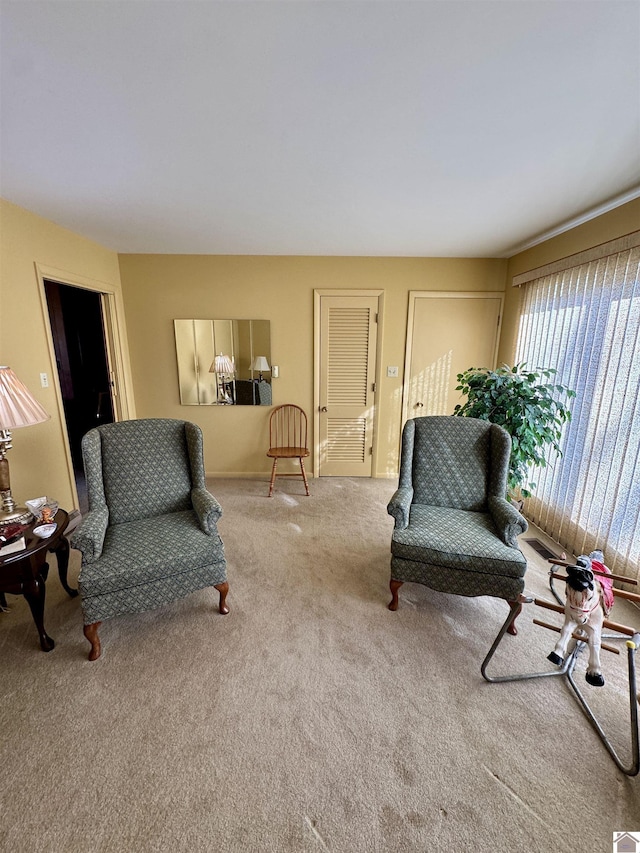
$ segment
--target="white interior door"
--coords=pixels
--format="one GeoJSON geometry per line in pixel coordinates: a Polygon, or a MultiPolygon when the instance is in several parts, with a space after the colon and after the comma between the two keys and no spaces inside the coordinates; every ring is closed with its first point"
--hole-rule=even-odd
{"type": "Polygon", "coordinates": [[[504,294],[493,292],[463,293],[410,292],[403,414],[403,420],[426,415],[452,415],[456,404],[461,402],[460,392],[456,391],[456,375],[472,367],[495,367],[504,294]]]}
{"type": "Polygon", "coordinates": [[[372,476],[375,408],[375,382],[377,335],[378,296],[370,295],[320,295],[319,332],[317,415],[316,423],[318,474],[322,476],[372,476]]]}

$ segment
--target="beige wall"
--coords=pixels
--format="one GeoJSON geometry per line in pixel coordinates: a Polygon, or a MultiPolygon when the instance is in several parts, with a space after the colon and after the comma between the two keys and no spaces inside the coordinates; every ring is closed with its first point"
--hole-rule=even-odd
{"type": "Polygon", "coordinates": [[[205,434],[205,464],[209,473],[233,475],[267,474],[270,467],[266,454],[269,409],[258,407],[186,407],[180,406],[173,324],[174,318],[213,318],[266,319],[271,321],[271,361],[280,367],[280,378],[273,381],[274,403],[291,402],[303,406],[312,424],[313,386],[313,289],[383,289],[384,307],[379,396],[379,438],[374,470],[377,476],[395,475],[397,468],[409,290],[475,291],[504,289],[507,261],[491,259],[337,258],[319,257],[120,255],[120,268],[138,417],[184,417],[199,423],[205,434]],[[398,365],[399,378],[386,378],[386,365],[398,365]]]}
{"type": "Polygon", "coordinates": [[[522,288],[512,287],[511,282],[514,276],[625,235],[640,228],[640,199],[636,199],[605,214],[516,255],[509,259],[504,315],[498,359],[499,363],[513,363],[515,351],[520,300],[522,288]]]}
{"type": "MultiPolygon", "coordinates": [[[[272,362],[280,366],[281,378],[274,381],[274,402],[290,401],[302,405],[311,417],[313,400],[313,289],[382,289],[385,295],[381,357],[379,442],[374,471],[379,476],[393,476],[397,465],[409,290],[501,290],[506,285],[506,307],[498,361],[512,362],[520,291],[509,286],[513,275],[637,229],[640,223],[640,199],[630,203],[509,259],[357,258],[120,255],[0,199],[0,362],[11,366],[52,416],[48,423],[16,431],[10,456],[13,490],[18,501],[40,494],[49,493],[67,507],[74,505],[55,386],[40,388],[39,373],[53,374],[47,328],[42,309],[36,265],[60,271],[59,280],[79,283],[79,278],[124,297],[128,333],[122,326],[125,357],[129,343],[137,416],[189,417],[204,429],[207,471],[220,474],[266,474],[269,468],[265,453],[268,412],[259,407],[217,408],[182,407],[179,403],[173,318],[251,318],[271,320],[272,362]],[[399,378],[386,378],[386,365],[398,365],[399,378]]],[[[125,359],[125,381],[129,382],[128,363],[125,359]]]]}
{"type": "Polygon", "coordinates": [[[63,435],[63,429],[53,378],[55,368],[50,356],[48,332],[43,312],[36,265],[60,271],[60,280],[85,279],[112,290],[120,288],[118,259],[115,253],[8,202],[0,199],[0,363],[10,366],[52,417],[47,423],[13,431],[13,449],[8,453],[13,495],[19,504],[30,498],[45,494],[57,499],[64,508],[72,509],[74,504],[63,435]],[[40,375],[44,371],[50,376],[49,388],[41,388],[40,375]]]}

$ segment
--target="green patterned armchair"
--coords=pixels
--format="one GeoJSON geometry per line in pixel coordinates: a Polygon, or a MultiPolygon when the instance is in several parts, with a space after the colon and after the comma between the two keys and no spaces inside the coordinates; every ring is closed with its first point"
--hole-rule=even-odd
{"type": "Polygon", "coordinates": [[[479,419],[448,416],[429,416],[408,420],[403,428],[399,485],[387,508],[395,520],[391,546],[391,611],[398,608],[398,589],[406,582],[420,583],[439,591],[468,596],[488,595],[516,602],[523,590],[526,559],[518,547],[517,535],[527,530],[527,522],[514,506],[505,499],[511,446],[510,435],[501,427],[479,419]]]}
{"type": "Polygon", "coordinates": [[[84,634],[91,644],[90,660],[98,659],[101,651],[98,629],[103,620],[122,614],[141,612],[156,608],[203,588],[213,585],[219,592],[219,611],[227,614],[226,597],[228,590],[224,549],[216,526],[222,511],[216,499],[206,490],[204,469],[202,432],[197,425],[180,420],[162,419],[142,419],[104,425],[88,431],[81,442],[89,500],[89,511],[71,538],[71,545],[82,552],[82,566],[79,579],[84,621],[84,634]]]}

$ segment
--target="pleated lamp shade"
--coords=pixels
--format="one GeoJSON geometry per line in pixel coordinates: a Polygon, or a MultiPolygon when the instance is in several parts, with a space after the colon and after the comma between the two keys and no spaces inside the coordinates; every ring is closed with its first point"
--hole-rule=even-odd
{"type": "Polygon", "coordinates": [[[5,453],[11,448],[11,430],[41,423],[48,420],[50,416],[35,399],[9,366],[0,366],[0,530],[13,523],[26,524],[33,518],[29,510],[24,507],[17,507],[11,493],[8,460],[5,453]]]}
{"type": "Polygon", "coordinates": [[[232,375],[235,371],[235,367],[234,360],[230,357],[221,353],[215,357],[214,361],[210,369],[210,372],[215,372],[222,375],[232,375]]]}
{"type": "Polygon", "coordinates": [[[0,430],[11,430],[44,422],[51,417],[36,400],[9,366],[0,366],[0,430]]]}

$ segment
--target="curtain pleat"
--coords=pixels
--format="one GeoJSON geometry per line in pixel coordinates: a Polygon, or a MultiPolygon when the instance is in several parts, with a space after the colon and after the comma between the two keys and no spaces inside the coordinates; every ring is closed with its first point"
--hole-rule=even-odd
{"type": "Polygon", "coordinates": [[[640,247],[636,246],[529,282],[524,287],[515,360],[532,367],[552,367],[557,370],[556,381],[576,391],[576,398],[570,401],[572,419],[563,431],[561,459],[550,452],[545,466],[532,471],[536,487],[524,510],[531,520],[575,556],[601,547],[612,572],[640,581],[640,247]]]}

